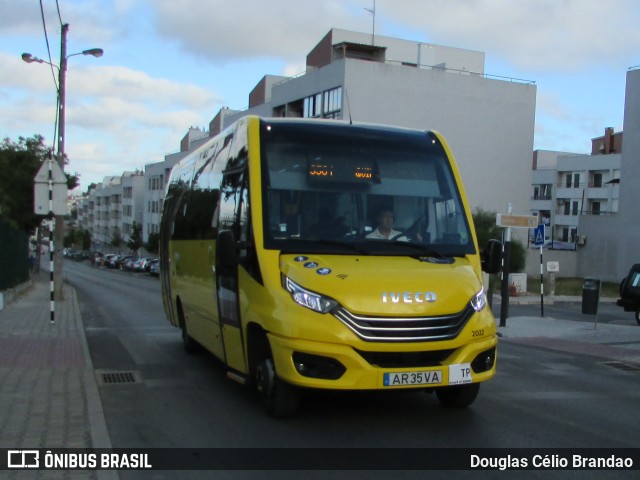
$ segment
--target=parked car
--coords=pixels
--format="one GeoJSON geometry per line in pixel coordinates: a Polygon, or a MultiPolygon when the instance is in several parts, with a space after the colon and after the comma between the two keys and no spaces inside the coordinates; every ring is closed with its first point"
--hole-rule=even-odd
{"type": "Polygon", "coordinates": [[[149,273],[152,276],[159,276],[160,271],[160,267],[159,260],[155,259],[157,260],[152,261],[150,266],[149,273]]]}
{"type": "Polygon", "coordinates": [[[624,311],[628,311],[635,312],[635,319],[640,326],[640,264],[634,264],[631,268],[627,276],[621,281],[620,288],[620,297],[617,301],[617,305],[623,307],[624,311]]]}
{"type": "Polygon", "coordinates": [[[158,262],[158,258],[152,257],[145,259],[144,265],[143,266],[143,270],[146,272],[150,272],[150,269],[152,265],[154,262],[158,262]]]}
{"type": "Polygon", "coordinates": [[[133,256],[129,258],[123,263],[122,269],[125,270],[129,271],[133,271],[135,270],[134,266],[135,264],[139,259],[133,256]]]}
{"type": "Polygon", "coordinates": [[[106,266],[109,268],[117,268],[117,261],[122,257],[119,255],[114,255],[109,258],[108,263],[106,263],[106,266]]]}
{"type": "Polygon", "coordinates": [[[108,267],[112,258],[116,255],[114,254],[106,254],[104,257],[103,265],[108,267]]]}
{"type": "Polygon", "coordinates": [[[151,257],[143,257],[138,260],[134,265],[134,271],[141,272],[149,272],[150,262],[155,259],[151,257]]]}
{"type": "Polygon", "coordinates": [[[130,259],[133,257],[131,255],[127,255],[125,256],[120,256],[116,262],[116,268],[121,269],[125,268],[124,267],[124,264],[130,259]]]}

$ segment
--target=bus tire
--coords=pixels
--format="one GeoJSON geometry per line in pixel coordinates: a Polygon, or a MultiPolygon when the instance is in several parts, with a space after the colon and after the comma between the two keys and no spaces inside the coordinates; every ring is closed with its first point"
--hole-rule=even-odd
{"type": "Polygon", "coordinates": [[[435,391],[439,401],[444,407],[463,408],[472,404],[476,398],[479,392],[480,384],[478,383],[472,383],[470,384],[458,385],[446,387],[438,388],[435,391]]]}
{"type": "Polygon", "coordinates": [[[273,360],[270,358],[264,358],[258,364],[256,370],[256,383],[258,391],[261,397],[264,408],[269,415],[276,418],[284,418],[292,416],[296,414],[299,408],[300,402],[300,391],[295,387],[285,382],[278,377],[275,371],[273,360]]]}
{"type": "Polygon", "coordinates": [[[638,324],[640,325],[640,310],[637,310],[635,313],[635,318],[638,324]]]}

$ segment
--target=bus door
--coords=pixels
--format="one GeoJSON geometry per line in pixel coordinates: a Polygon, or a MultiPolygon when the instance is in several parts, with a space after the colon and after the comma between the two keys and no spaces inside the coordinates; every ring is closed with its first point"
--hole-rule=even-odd
{"type": "Polygon", "coordinates": [[[244,268],[243,261],[246,256],[246,247],[250,228],[247,178],[246,173],[246,166],[225,171],[222,184],[220,201],[219,218],[220,230],[229,230],[233,233],[236,243],[241,248],[238,252],[239,263],[231,267],[223,266],[224,262],[216,261],[216,289],[220,323],[222,328],[225,356],[229,367],[241,372],[247,372],[245,360],[243,336],[241,325],[239,299],[239,269],[244,268]]]}

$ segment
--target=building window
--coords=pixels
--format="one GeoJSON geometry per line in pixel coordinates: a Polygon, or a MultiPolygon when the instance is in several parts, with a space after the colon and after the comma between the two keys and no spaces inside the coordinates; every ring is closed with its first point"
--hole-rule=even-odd
{"type": "Polygon", "coordinates": [[[594,215],[600,215],[601,209],[601,202],[597,201],[593,201],[591,205],[591,213],[594,215]]]}
{"type": "Polygon", "coordinates": [[[332,89],[306,97],[303,102],[303,117],[308,118],[341,118],[342,102],[342,87],[337,87],[332,89]]]}
{"type": "Polygon", "coordinates": [[[340,111],[342,107],[342,87],[338,87],[324,92],[323,97],[323,115],[325,117],[340,111]]]}
{"type": "Polygon", "coordinates": [[[551,200],[551,184],[542,184],[534,187],[534,200],[551,200]]]}
{"type": "Polygon", "coordinates": [[[601,188],[602,186],[602,181],[603,177],[602,173],[594,173],[593,176],[593,185],[591,185],[595,188],[601,188]]]}
{"type": "Polygon", "coordinates": [[[321,116],[321,112],[322,94],[319,93],[308,97],[304,98],[304,105],[303,116],[306,118],[317,118],[321,116]]]}

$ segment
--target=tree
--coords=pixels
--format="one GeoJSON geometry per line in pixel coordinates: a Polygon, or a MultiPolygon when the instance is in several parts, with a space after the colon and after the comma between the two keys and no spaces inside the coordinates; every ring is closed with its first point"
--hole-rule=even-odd
{"type": "MultiPolygon", "coordinates": [[[[37,134],[30,138],[19,137],[17,144],[6,137],[0,145],[0,171],[2,175],[0,179],[0,214],[6,219],[8,223],[21,230],[29,233],[33,232],[43,218],[34,214],[33,192],[34,188],[34,178],[43,162],[49,158],[51,149],[44,144],[44,138],[37,134]]],[[[66,174],[68,188],[73,190],[78,184],[78,176],[66,174]]]]}
{"type": "Polygon", "coordinates": [[[90,250],[91,246],[91,234],[89,230],[85,229],[76,229],[75,232],[74,242],[76,247],[83,250],[90,250]]]}
{"type": "MultiPolygon", "coordinates": [[[[502,241],[503,228],[496,225],[496,220],[497,212],[487,211],[477,208],[473,215],[473,219],[475,226],[479,247],[482,250],[490,239],[497,239],[502,241]]],[[[516,239],[512,239],[511,244],[509,273],[515,273],[524,271],[526,264],[526,250],[522,242],[516,239]]]]}
{"type": "Polygon", "coordinates": [[[148,237],[148,240],[145,246],[145,249],[149,252],[155,254],[157,254],[159,250],[159,233],[150,233],[148,237]]]}
{"type": "Polygon", "coordinates": [[[472,214],[479,246],[482,250],[490,239],[502,240],[502,228],[496,225],[496,212],[482,210],[481,208],[477,208],[473,215],[472,214]]]}
{"type": "Polygon", "coordinates": [[[33,191],[34,178],[41,164],[48,157],[48,149],[44,146],[43,137],[37,135],[32,138],[27,139],[20,137],[17,144],[6,137],[0,145],[0,171],[2,175],[0,182],[0,211],[3,217],[13,226],[29,233],[33,232],[40,222],[41,218],[34,213],[33,191]]]}
{"type": "Polygon", "coordinates": [[[110,245],[115,248],[119,249],[123,243],[123,239],[118,229],[113,234],[110,241],[110,245]]]}
{"type": "Polygon", "coordinates": [[[133,251],[137,252],[141,248],[143,244],[142,237],[142,226],[138,224],[135,220],[132,225],[131,232],[129,239],[127,242],[127,246],[133,251]]]}

